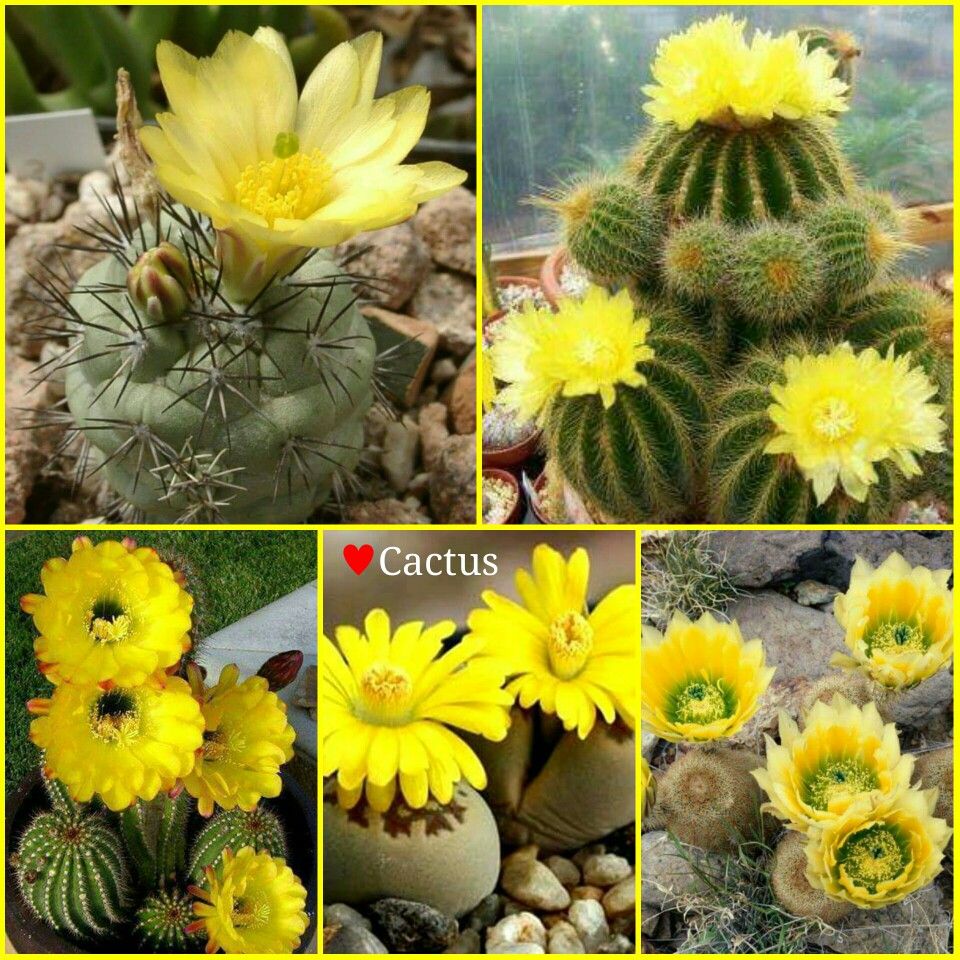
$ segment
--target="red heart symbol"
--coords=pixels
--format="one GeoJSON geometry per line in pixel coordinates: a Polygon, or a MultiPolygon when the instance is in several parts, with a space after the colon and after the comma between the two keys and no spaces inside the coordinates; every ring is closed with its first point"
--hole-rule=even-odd
{"type": "Polygon", "coordinates": [[[366,544],[359,546],[349,544],[343,548],[343,555],[346,562],[356,575],[361,575],[373,558],[374,552],[372,545],[366,544]]]}

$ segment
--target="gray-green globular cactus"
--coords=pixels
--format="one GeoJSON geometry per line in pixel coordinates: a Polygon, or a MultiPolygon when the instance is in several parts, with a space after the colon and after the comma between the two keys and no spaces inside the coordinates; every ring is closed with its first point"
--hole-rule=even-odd
{"type": "Polygon", "coordinates": [[[74,804],[61,784],[45,778],[44,782],[52,805],[51,809],[36,816],[21,837],[11,861],[24,899],[33,913],[58,932],[83,940],[101,937],[126,920],[129,906],[129,874],[120,838],[101,811],[93,806],[74,804]]]}
{"type": "Polygon", "coordinates": [[[184,873],[186,862],[186,837],[188,820],[193,806],[193,799],[182,790],[175,798],[162,794],[150,801],[139,800],[119,814],[120,831],[137,882],[145,889],[151,889],[169,882],[184,873]]]}
{"type": "Polygon", "coordinates": [[[162,198],[154,218],[141,218],[121,192],[118,202],[103,203],[108,215],[90,231],[91,248],[103,249],[105,256],[72,285],[64,278],[40,279],[52,312],[62,317],[63,329],[51,333],[67,343],[62,356],[38,369],[39,378],[65,374],[65,403],[32,426],[54,423],[68,427],[60,452],[75,458],[77,480],[102,477],[116,495],[114,514],[131,522],[302,522],[332,496],[340,501],[352,484],[363,446],[363,419],[372,404],[395,394],[402,343],[378,354],[376,340],[358,306],[360,281],[321,252],[309,251],[288,276],[270,279],[250,302],[241,305],[227,298],[210,225],[195,214],[162,198]]]}
{"type": "Polygon", "coordinates": [[[235,852],[248,845],[258,851],[266,851],[275,857],[286,859],[287,846],[282,825],[278,817],[261,804],[250,812],[237,809],[217,813],[197,834],[191,847],[187,874],[196,883],[202,882],[205,867],[218,865],[226,848],[235,852]]]}
{"type": "Polygon", "coordinates": [[[145,949],[155,953],[199,953],[205,942],[201,933],[187,933],[185,928],[196,919],[192,909],[193,901],[192,897],[175,888],[170,890],[162,889],[146,897],[136,912],[135,934],[145,949]]]}

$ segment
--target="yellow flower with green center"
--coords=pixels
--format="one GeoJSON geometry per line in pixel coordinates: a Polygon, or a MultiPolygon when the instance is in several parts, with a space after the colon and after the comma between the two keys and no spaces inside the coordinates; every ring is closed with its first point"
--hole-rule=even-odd
{"type": "Polygon", "coordinates": [[[157,45],[157,65],[171,111],[157,115],[158,126],[140,130],[142,144],[154,162],[157,179],[175,199],[210,217],[218,236],[218,252],[228,293],[239,301],[251,300],[273,275],[288,273],[303,255],[303,248],[331,247],[363,231],[392,225],[412,217],[419,204],[446,192],[467,178],[465,173],[443,162],[401,163],[422,135],[431,99],[424,87],[409,87],[374,100],[381,59],[382,35],[369,32],[330,51],[314,70],[299,97],[293,65],[282,35],[264,26],[251,37],[233,30],[224,36],[212,57],[197,59],[166,40],[157,45]]]}
{"type": "Polygon", "coordinates": [[[770,799],[764,808],[788,823],[791,828],[805,832],[811,827],[836,818],[861,798],[875,799],[884,796],[892,796],[909,788],[914,762],[910,755],[901,756],[895,724],[884,724],[874,703],[869,703],[861,708],[853,705],[838,693],[829,704],[817,700],[806,717],[803,732],[784,711],[779,714],[780,745],[766,736],[766,767],[753,771],[753,775],[770,799]]]}
{"type": "Polygon", "coordinates": [[[644,626],[641,663],[641,717],[645,729],[671,742],[699,742],[733,736],[754,715],[775,671],[774,667],[767,667],[761,639],[744,642],[738,622],[722,623],[706,612],[695,623],[676,611],[663,634],[651,627],[644,626]]]}
{"type": "Polygon", "coordinates": [[[291,953],[297,949],[309,924],[309,917],[305,911],[306,890],[285,861],[247,846],[234,853],[227,848],[217,868],[206,867],[204,886],[191,886],[188,891],[197,898],[193,908],[198,919],[186,927],[188,933],[204,932],[208,939],[206,952],[258,954],[291,953]]]}
{"type": "Polygon", "coordinates": [[[898,553],[893,552],[877,569],[858,555],[855,561],[848,590],[834,601],[834,615],[845,632],[844,641],[851,655],[835,653],[831,665],[863,671],[879,684],[892,689],[910,687],[935,674],[949,663],[952,655],[953,617],[952,591],[948,586],[951,570],[931,570],[921,566],[913,567],[898,553]]]}
{"type": "Polygon", "coordinates": [[[451,802],[455,785],[463,778],[479,790],[486,786],[486,774],[474,751],[450,728],[456,728],[497,742],[506,736],[512,697],[502,689],[505,672],[490,661],[478,658],[484,643],[468,637],[444,651],[444,642],[457,628],[451,620],[426,627],[419,620],[399,625],[393,633],[387,612],[377,608],[366,615],[363,633],[351,626],[337,626],[334,642],[323,637],[322,730],[323,776],[337,775],[338,802],[345,808],[353,808],[364,794],[372,809],[386,811],[396,797],[397,787],[409,808],[423,808],[431,794],[441,805],[451,802]]]}
{"type": "Polygon", "coordinates": [[[765,447],[765,453],[790,455],[805,478],[812,483],[817,502],[823,504],[839,485],[850,498],[862,503],[878,477],[873,464],[890,459],[906,477],[922,474],[915,455],[943,451],[943,408],[929,402],[938,390],[919,366],[911,366],[910,354],[895,358],[892,348],[884,358],[873,348],[855,354],[849,344],[842,344],[821,355],[788,356],[783,366],[783,382],[769,386],[774,402],[767,410],[777,432],[765,447]]]}
{"type": "Polygon", "coordinates": [[[654,350],[645,343],[651,325],[648,319],[636,316],[636,309],[627,289],[613,295],[601,287],[592,286],[582,300],[562,300],[556,313],[534,307],[531,300],[498,323],[496,340],[489,351],[494,378],[507,384],[498,394],[497,401],[515,412],[520,420],[543,419],[550,404],[555,398],[599,394],[608,409],[614,402],[618,385],[637,387],[647,383],[638,366],[654,357],[654,350]]]}
{"type": "Polygon", "coordinates": [[[239,684],[239,669],[231,664],[224,667],[216,684],[209,688],[205,686],[198,670],[192,665],[187,669],[194,695],[200,703],[205,725],[202,744],[194,767],[184,779],[184,787],[198,802],[198,809],[203,816],[211,816],[216,805],[224,809],[253,810],[262,797],[277,797],[281,791],[280,766],[292,758],[295,732],[286,717],[286,704],[269,689],[268,681],[260,676],[249,677],[239,684]]]}
{"type": "Polygon", "coordinates": [[[87,536],[74,539],[70,558],[52,558],[44,564],[40,575],[44,593],[22,596],[20,607],[31,616],[40,635],[33,643],[40,671],[53,683],[68,682],[82,684],[114,683],[128,687],[144,682],[148,676],[175,665],[190,647],[192,597],[184,590],[180,579],[152,548],[137,548],[132,541],[105,541],[94,546],[87,536]]]}
{"type": "Polygon", "coordinates": [[[59,685],[49,699],[29,700],[27,708],[38,717],[30,723],[30,740],[45,752],[46,772],[64,783],[74,801],[89,802],[96,793],[111,810],[122,810],[139,799],[151,800],[162,791],[169,791],[193,768],[196,753],[203,741],[204,719],[186,681],[175,677],[149,679],[144,684],[130,688],[113,686],[107,691],[97,686],[59,685]]]}
{"type": "Polygon", "coordinates": [[[811,829],[806,848],[808,863],[806,874],[808,882],[834,899],[846,901],[862,909],[880,908],[896,902],[931,882],[941,870],[943,852],[951,833],[944,820],[933,817],[938,791],[911,789],[891,797],[858,800],[839,816],[811,829]]]}
{"type": "Polygon", "coordinates": [[[650,100],[643,109],[659,123],[673,123],[682,131],[698,122],[729,128],[760,126],[777,118],[792,120],[821,117],[846,110],[847,83],[833,76],[837,63],[824,48],[810,50],[794,30],[776,37],[757,30],[748,45],[744,36],[745,22],[727,14],[692,24],[687,30],[660,41],[652,68],[654,83],[642,88],[650,100]]]}
{"type": "Polygon", "coordinates": [[[475,609],[468,616],[469,637],[484,642],[484,653],[501,663],[511,679],[507,689],[524,709],[538,705],[543,712],[559,716],[565,730],[574,730],[584,740],[596,724],[598,714],[610,725],[619,717],[630,729],[635,725],[639,600],[635,584],[617,586],[591,609],[587,608],[590,564],[588,551],[577,547],[566,561],[559,551],[543,543],[533,550],[532,573],[520,568],[514,577],[521,604],[488,589],[481,594],[486,607],[475,609]]]}

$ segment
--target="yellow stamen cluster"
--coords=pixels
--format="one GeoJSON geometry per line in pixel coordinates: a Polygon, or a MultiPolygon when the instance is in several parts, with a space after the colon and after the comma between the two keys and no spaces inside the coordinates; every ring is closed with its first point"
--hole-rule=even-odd
{"type": "Polygon", "coordinates": [[[305,153],[298,152],[286,157],[277,157],[247,165],[242,171],[235,188],[236,202],[246,209],[263,217],[272,229],[276,220],[305,220],[325,202],[333,170],[319,150],[313,150],[305,153]]]}
{"type": "Polygon", "coordinates": [[[580,673],[587,661],[593,646],[593,629],[588,621],[580,613],[571,610],[564,612],[554,619],[549,627],[548,650],[550,662],[555,672],[561,679],[568,680],[580,673]]]}

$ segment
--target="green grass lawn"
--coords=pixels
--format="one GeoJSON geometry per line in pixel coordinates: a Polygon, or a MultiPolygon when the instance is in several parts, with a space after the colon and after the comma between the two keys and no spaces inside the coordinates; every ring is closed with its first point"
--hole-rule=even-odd
{"type": "MultiPolygon", "coordinates": [[[[195,599],[196,636],[202,639],[316,578],[316,534],[310,531],[121,531],[85,532],[95,542],[132,535],[139,545],[156,547],[162,558],[187,573],[188,587],[195,599]]],[[[24,703],[31,697],[47,695],[51,689],[36,668],[32,647],[36,632],[31,619],[19,609],[19,598],[24,594],[41,592],[40,571],[44,561],[55,556],[68,557],[75,532],[47,531],[30,533],[6,546],[6,790],[8,794],[36,761],[37,752],[27,738],[29,719],[24,703]]]]}

